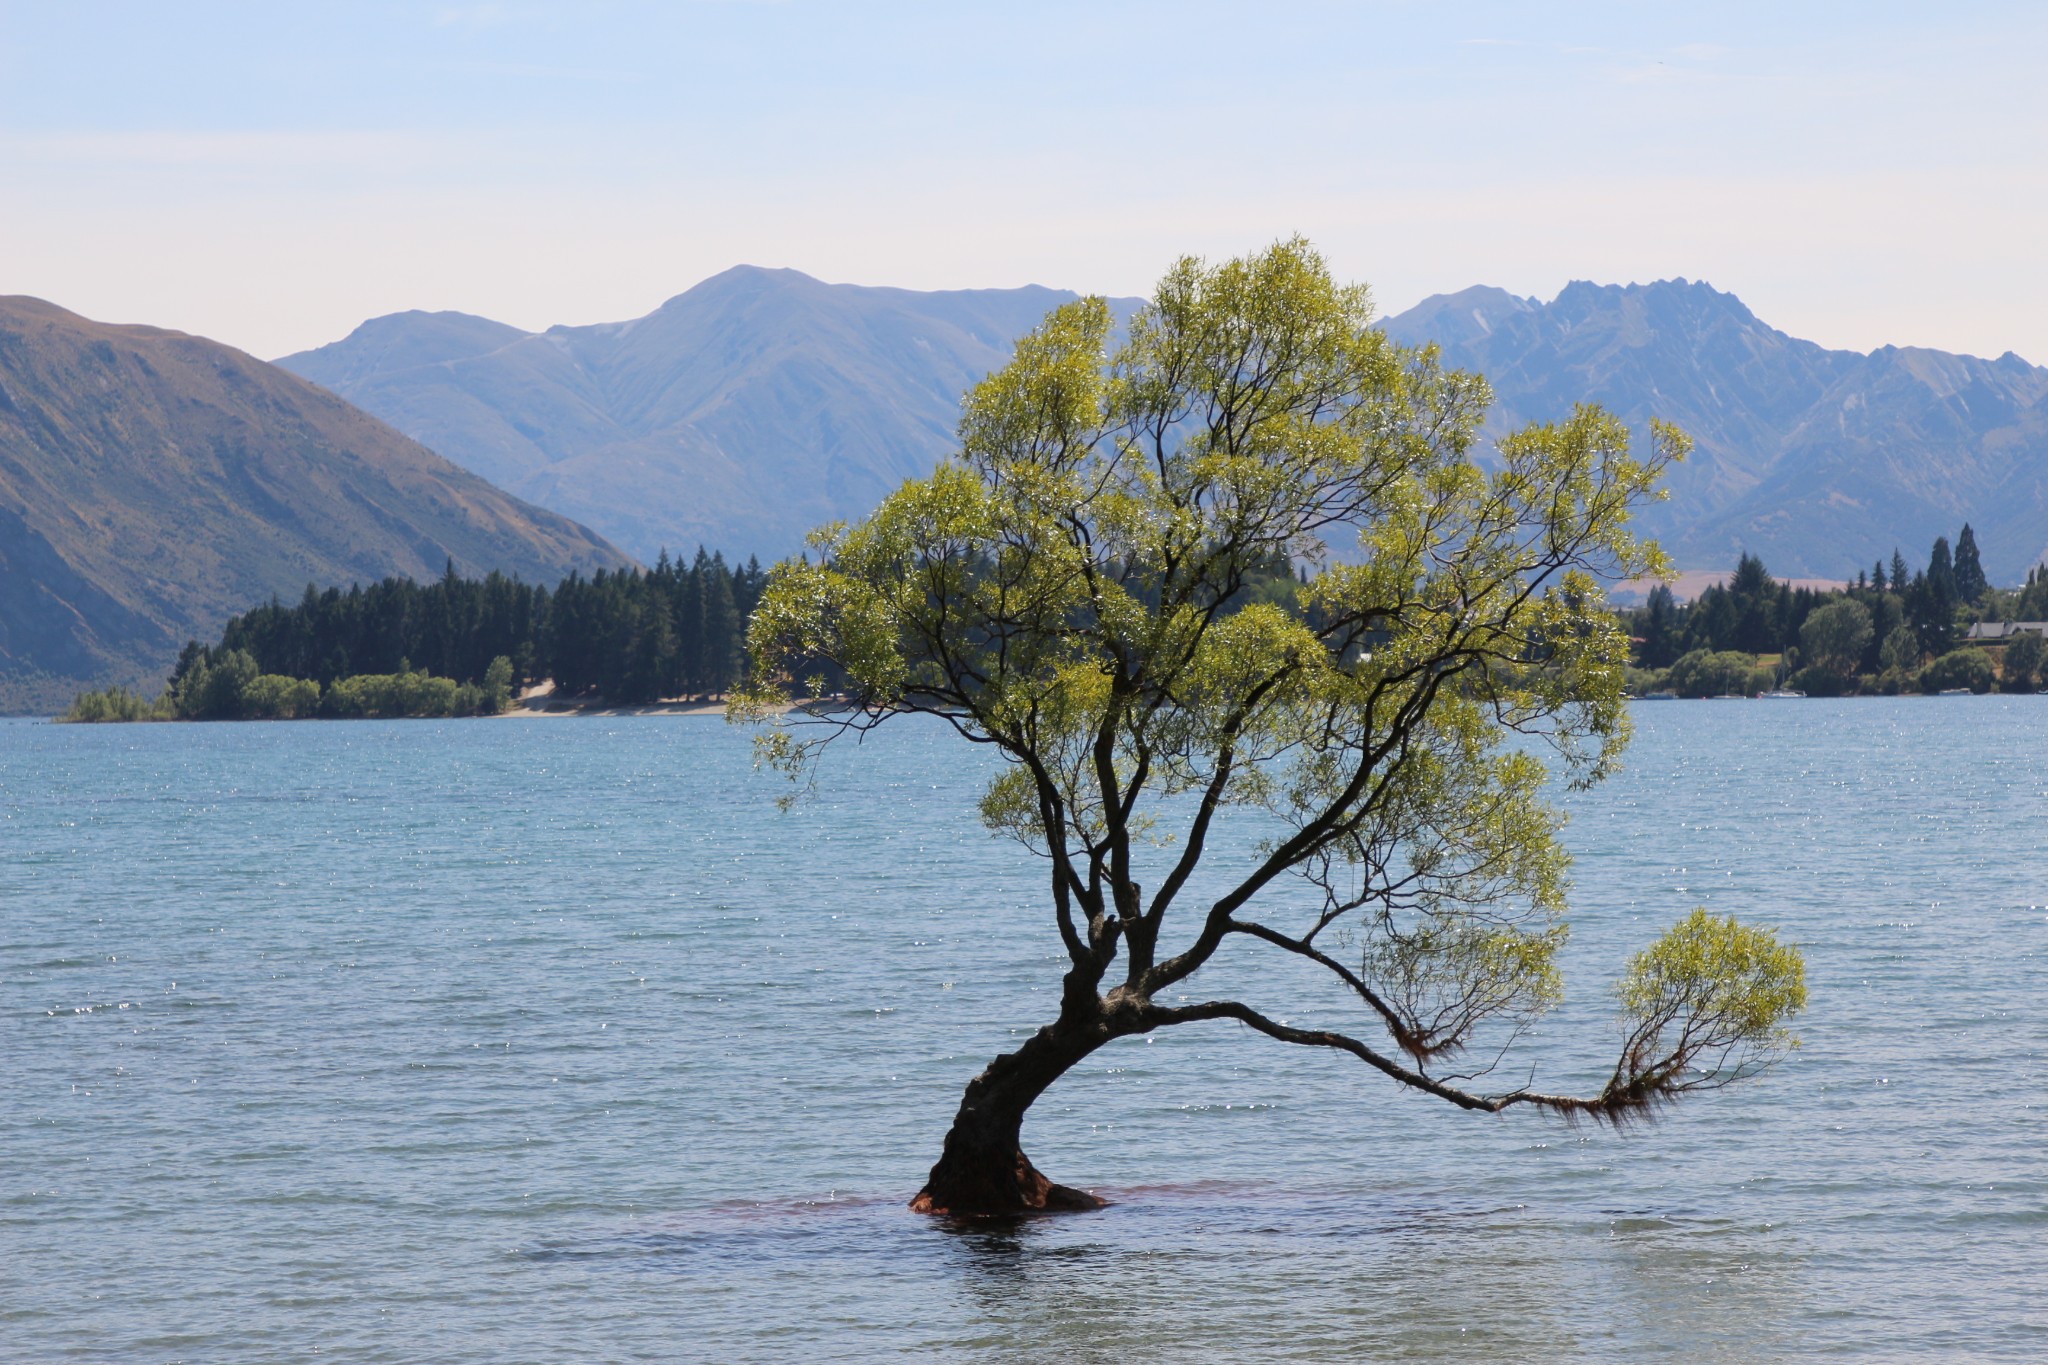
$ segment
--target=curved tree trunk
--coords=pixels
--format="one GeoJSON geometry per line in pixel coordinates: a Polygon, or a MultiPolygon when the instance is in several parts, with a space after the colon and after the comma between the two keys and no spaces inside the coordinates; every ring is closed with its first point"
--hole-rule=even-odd
{"type": "Polygon", "coordinates": [[[1028,1107],[1058,1078],[1112,1036],[1106,1027],[1075,1026],[1063,1021],[1039,1031],[1015,1052],[1000,1056],[969,1083],[938,1160],[910,1207],[916,1212],[960,1216],[995,1216],[1054,1211],[1080,1211],[1103,1207],[1107,1201],[1089,1193],[1053,1183],[1033,1166],[1020,1147],[1020,1128],[1028,1107]]]}

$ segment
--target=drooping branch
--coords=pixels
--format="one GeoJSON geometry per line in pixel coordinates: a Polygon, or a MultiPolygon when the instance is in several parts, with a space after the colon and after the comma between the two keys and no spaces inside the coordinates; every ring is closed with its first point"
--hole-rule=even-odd
{"type": "Polygon", "coordinates": [[[1570,1117],[1589,1117],[1616,1124],[1647,1117],[1659,1106],[1690,1090],[1724,1085],[1754,1073],[1752,1068],[1735,1074],[1688,1076],[1684,1065],[1664,1057],[1648,1070],[1633,1070],[1628,1054],[1608,1084],[1597,1095],[1585,1096],[1549,1093],[1523,1088],[1496,1094],[1477,1094],[1397,1062],[1355,1038],[1334,1030],[1298,1028],[1274,1019],[1239,1001],[1217,1000],[1184,1006],[1156,1006],[1144,1017],[1155,1027],[1213,1020],[1234,1020],[1280,1042],[1345,1052],[1404,1085],[1471,1111],[1498,1113],[1518,1105],[1528,1105],[1570,1117]]]}

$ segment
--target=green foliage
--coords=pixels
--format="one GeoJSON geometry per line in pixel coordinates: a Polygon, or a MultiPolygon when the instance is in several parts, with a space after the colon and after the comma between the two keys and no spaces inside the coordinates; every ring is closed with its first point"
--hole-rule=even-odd
{"type": "Polygon", "coordinates": [[[1681,611],[1672,592],[1666,584],[1657,583],[1650,590],[1643,610],[1631,624],[1640,633],[1641,644],[1637,652],[1637,661],[1644,669],[1662,669],[1668,667],[1680,654],[1680,633],[1681,611]]]}
{"type": "Polygon", "coordinates": [[[1953,568],[1954,583],[1957,596],[1964,605],[1976,604],[1990,587],[1982,567],[1981,560],[1973,529],[1965,522],[1956,543],[1953,568]]]}
{"type": "Polygon", "coordinates": [[[2048,620],[2048,566],[2037,565],[2029,571],[2025,584],[2013,595],[2008,619],[2035,621],[2048,620]]]}
{"type": "Polygon", "coordinates": [[[569,576],[551,592],[498,574],[469,581],[450,572],[433,584],[393,578],[367,587],[309,589],[296,605],[273,602],[229,621],[217,646],[189,645],[173,678],[173,691],[184,692],[185,675],[200,664],[213,671],[231,653],[247,654],[258,672],[310,679],[325,686],[354,675],[395,676],[417,663],[424,671],[490,692],[489,668],[502,659],[510,670],[502,685],[507,699],[525,682],[551,676],[560,695],[596,695],[625,704],[728,690],[737,676],[745,623],[766,576],[755,562],[737,569],[700,549],[692,565],[661,559],[653,569],[569,576]]]}
{"type": "Polygon", "coordinates": [[[321,688],[317,682],[271,674],[256,676],[243,688],[235,718],[244,719],[290,719],[311,717],[317,714],[321,698],[321,688]]]}
{"type": "Polygon", "coordinates": [[[492,663],[483,684],[462,683],[407,668],[390,675],[356,675],[338,679],[325,692],[317,681],[272,674],[250,674],[253,664],[247,655],[236,650],[215,663],[197,662],[185,672],[179,687],[150,702],[119,688],[81,695],[62,719],[69,721],[210,720],[282,720],[320,717],[341,718],[455,717],[499,714],[510,704],[511,663],[502,657],[492,663]]]}
{"type": "Polygon", "coordinates": [[[1807,1005],[1803,959],[1796,949],[1778,942],[1773,932],[1696,909],[1631,961],[1617,992],[1629,1026],[1621,1060],[1606,1093],[1639,1108],[1696,1089],[1716,1087],[1751,1074],[1797,1043],[1784,1024],[1807,1005]]]}
{"type": "Polygon", "coordinates": [[[486,671],[481,690],[479,709],[486,714],[498,714],[508,709],[513,696],[514,673],[511,660],[502,654],[493,659],[486,671]]]}
{"type": "Polygon", "coordinates": [[[436,677],[423,672],[404,671],[392,674],[366,674],[337,679],[321,700],[321,714],[333,718],[442,717],[475,713],[461,709],[463,685],[450,678],[436,677]]]}
{"type": "Polygon", "coordinates": [[[1952,554],[1946,537],[1935,540],[1925,572],[1913,574],[1898,551],[1840,590],[1812,590],[1774,581],[1756,557],[1742,554],[1735,574],[1724,584],[1710,586],[1691,604],[1677,604],[1660,584],[1642,605],[1623,613],[1626,627],[1637,642],[1633,662],[1644,669],[1669,666],[1678,640],[1687,653],[1802,651],[1808,669],[1819,668],[1838,675],[1830,680],[1802,670],[1813,685],[1800,690],[1831,695],[1862,690],[1898,690],[1924,658],[1945,653],[1957,644],[1960,626],[1972,620],[2048,619],[2048,570],[2033,570],[2024,589],[1994,590],[1984,580],[1973,531],[1965,525],[1952,554]],[[1852,607],[1861,607],[1869,628],[1867,636],[1859,627],[1852,607]],[[1809,636],[1808,628],[1817,616],[1824,618],[1809,636]],[[1897,637],[1901,627],[1907,628],[1910,640],[1897,637]]]}
{"type": "Polygon", "coordinates": [[[1919,682],[1922,691],[1932,693],[1955,688],[1966,688],[1975,693],[1989,692],[1995,684],[1996,672],[1989,654],[1982,649],[1966,647],[1948,652],[1927,665],[1920,673],[1919,682]]]}
{"type": "Polygon", "coordinates": [[[191,720],[234,719],[241,715],[243,692],[259,674],[258,666],[250,654],[242,650],[227,650],[215,655],[200,659],[174,677],[170,688],[178,718],[191,720]]]}
{"type": "Polygon", "coordinates": [[[1861,601],[1845,599],[1819,608],[1810,614],[1800,629],[1801,647],[1810,667],[1817,667],[1843,678],[1853,678],[1871,641],[1874,629],[1870,611],[1861,601]]]}
{"type": "Polygon", "coordinates": [[[69,723],[133,722],[171,719],[174,713],[169,695],[165,694],[153,700],[122,687],[116,686],[102,691],[88,691],[77,696],[67,711],[57,719],[69,723]]]}
{"type": "Polygon", "coordinates": [[[1911,628],[1902,624],[1896,627],[1885,636],[1880,653],[1880,664],[1887,673],[1912,671],[1919,664],[1921,657],[1919,637],[1911,628]]]}
{"type": "Polygon", "coordinates": [[[1810,665],[1794,672],[1787,680],[1787,685],[1810,696],[1817,697],[1833,697],[1847,694],[1856,686],[1856,678],[1846,677],[1836,670],[1816,665],[1810,665]]]}
{"type": "MultiPolygon", "coordinates": [[[[1071,960],[1061,1018],[1129,1032],[1201,1018],[1232,1018],[1289,1041],[1344,1047],[1408,1082],[1472,1107],[1579,1102],[1529,1093],[1475,1098],[1335,1034],[1300,1035],[1236,1001],[1170,1008],[1154,997],[1198,971],[1224,941],[1240,937],[1312,960],[1336,973],[1416,1064],[1463,1049],[1489,1020],[1514,1029],[1554,999],[1567,866],[1545,764],[1580,786],[1609,772],[1630,732],[1622,693],[1630,641],[1601,599],[1600,581],[1665,573],[1664,556],[1629,531],[1629,516],[1687,442],[1661,423],[1640,459],[1623,424],[1594,406],[1505,437],[1485,464],[1473,454],[1489,391],[1479,377],[1443,370],[1435,350],[1403,348],[1372,327],[1366,291],[1336,284],[1313,249],[1296,240],[1219,266],[1180,261],[1110,356],[1111,315],[1099,298],[1057,308],[965,402],[959,456],[893,494],[864,522],[817,532],[813,558],[776,565],[748,632],[754,681],[730,708],[735,719],[764,723],[762,759],[802,781],[827,740],[911,711],[937,714],[1008,761],[980,802],[984,822],[1048,860],[1055,919],[1071,960]],[[1219,823],[1242,815],[1269,835],[1252,864],[1233,866],[1174,948],[1165,930],[1219,823]],[[773,703],[801,694],[822,667],[845,679],[857,711],[825,722],[775,721],[773,703]],[[1275,562],[1316,568],[1279,603],[1251,589],[1275,562]],[[1324,934],[1348,935],[1350,967],[1323,952],[1324,934]],[[1100,986],[1121,954],[1122,984],[1100,986]]],[[[1711,690],[1748,690],[1754,659],[1702,653],[1711,690]]],[[[1719,1008],[1708,979],[1684,998],[1719,1008]]]]}
{"type": "MultiPolygon", "coordinates": [[[[1666,675],[1665,685],[1681,697],[1696,698],[1732,695],[1748,696],[1761,689],[1756,686],[1757,663],[1753,656],[1735,651],[1712,652],[1701,649],[1688,652],[1676,661],[1666,675]]],[[[1764,688],[1770,685],[1766,674],[1764,688]]]]}
{"type": "Polygon", "coordinates": [[[2044,662],[2048,662],[2048,643],[2037,633],[2023,632],[2014,636],[2004,647],[2001,663],[2001,690],[2013,692],[2033,692],[2042,685],[2044,662]]]}
{"type": "Polygon", "coordinates": [[[1624,670],[1624,684],[1628,695],[1638,697],[1653,692],[1666,690],[1666,671],[1661,669],[1636,668],[1631,666],[1624,670]]]}

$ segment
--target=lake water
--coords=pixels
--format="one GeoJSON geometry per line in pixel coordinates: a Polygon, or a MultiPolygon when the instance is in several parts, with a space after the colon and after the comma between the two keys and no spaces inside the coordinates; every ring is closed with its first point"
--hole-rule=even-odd
{"type": "MultiPolygon", "coordinates": [[[[1812,994],[1800,1051],[1775,1073],[1621,1134],[1524,1112],[1478,1117],[1402,1091],[1356,1063],[1208,1024],[1112,1046],[1040,1102],[1025,1137],[1042,1170],[1117,1199],[1105,1212],[963,1232],[906,1212],[967,1077],[1053,1010],[1061,959],[1034,862],[973,823],[986,758],[931,725],[901,725],[831,758],[815,803],[781,816],[740,732],[707,718],[79,727],[0,723],[0,1360],[439,1362],[946,1358],[950,1360],[2048,1358],[2048,697],[1644,705],[1626,773],[1571,802],[1577,882],[1568,1004],[1521,1054],[1544,1085],[1593,1087],[1613,1030],[1605,991],[1621,960],[1695,903],[1778,926],[1807,952],[1812,994]]],[[[1245,961],[1214,973],[1297,1020],[1346,1017],[1329,992],[1245,961]]]]}

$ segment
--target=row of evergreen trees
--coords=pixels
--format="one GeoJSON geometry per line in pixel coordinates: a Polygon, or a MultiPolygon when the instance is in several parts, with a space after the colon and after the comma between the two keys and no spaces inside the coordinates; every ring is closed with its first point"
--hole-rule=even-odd
{"type": "Polygon", "coordinates": [[[311,680],[325,687],[350,676],[422,673],[481,685],[495,658],[510,660],[515,688],[552,677],[559,695],[593,696],[628,704],[727,691],[739,677],[746,624],[767,576],[756,559],[737,569],[702,548],[688,566],[663,555],[651,570],[599,571],[589,579],[574,574],[551,590],[494,573],[483,579],[464,579],[451,566],[439,581],[423,584],[400,578],[344,589],[310,587],[295,606],[274,601],[231,620],[215,645],[187,644],[170,683],[175,694],[194,668],[216,669],[231,654],[247,655],[259,674],[311,680]]]}

